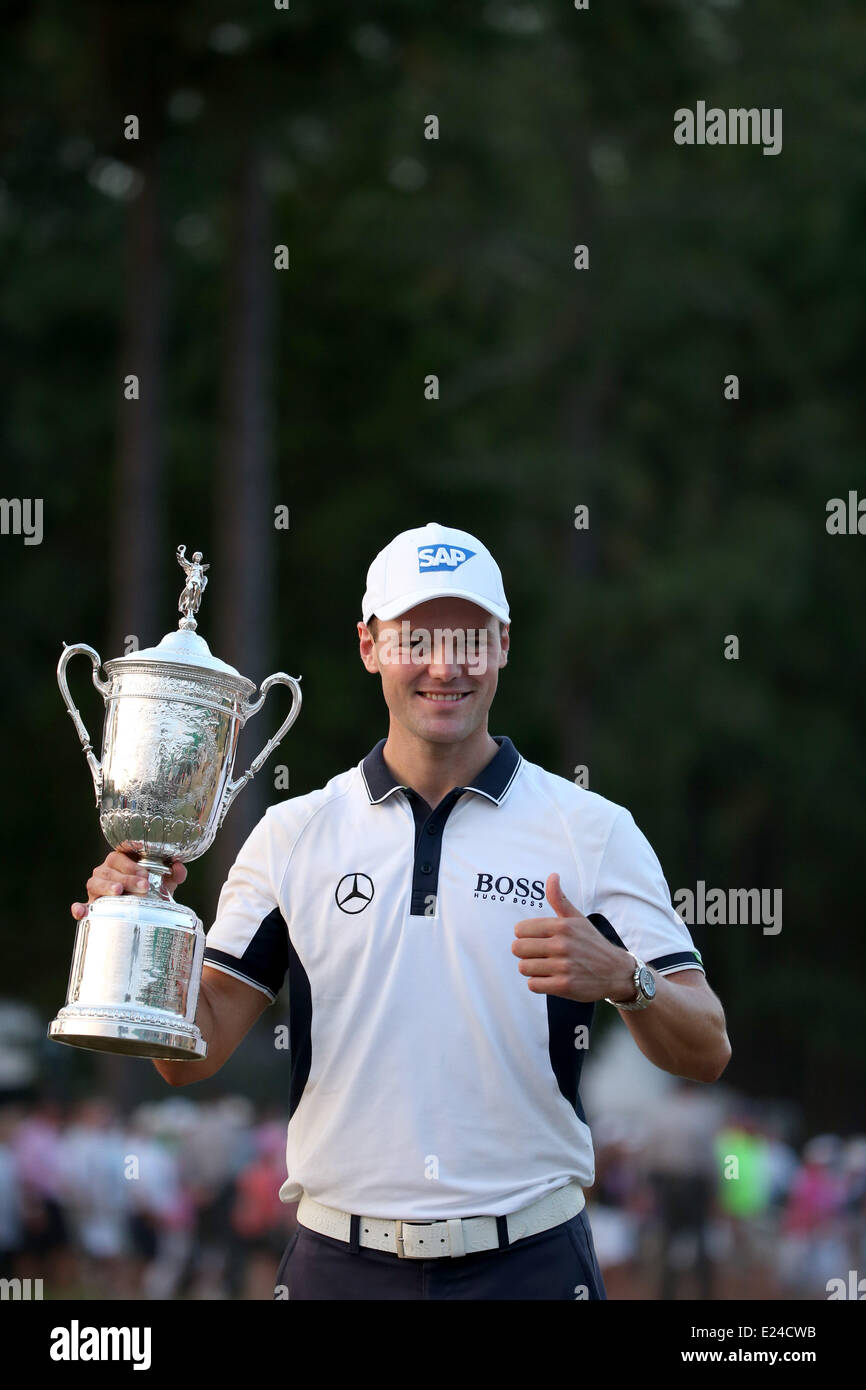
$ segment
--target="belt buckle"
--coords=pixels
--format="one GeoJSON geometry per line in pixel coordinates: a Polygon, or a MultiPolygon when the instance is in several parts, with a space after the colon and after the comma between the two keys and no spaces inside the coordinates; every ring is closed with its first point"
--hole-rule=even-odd
{"type": "Polygon", "coordinates": [[[430,1226],[437,1223],[433,1222],[422,1222],[408,1221],[404,1222],[401,1218],[395,1221],[395,1233],[396,1253],[399,1258],[424,1258],[424,1256],[409,1256],[405,1254],[403,1229],[404,1225],[421,1226],[430,1226]]]}

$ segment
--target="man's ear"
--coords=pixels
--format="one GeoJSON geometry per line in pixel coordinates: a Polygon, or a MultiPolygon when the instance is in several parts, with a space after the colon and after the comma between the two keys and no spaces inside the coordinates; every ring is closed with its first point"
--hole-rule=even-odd
{"type": "Polygon", "coordinates": [[[378,673],[379,666],[374,636],[367,625],[362,621],[358,621],[357,626],[361,659],[367,671],[372,674],[378,673]]]}
{"type": "Polygon", "coordinates": [[[500,649],[501,655],[500,666],[503,667],[507,664],[508,654],[510,647],[510,624],[506,623],[500,623],[500,649]]]}

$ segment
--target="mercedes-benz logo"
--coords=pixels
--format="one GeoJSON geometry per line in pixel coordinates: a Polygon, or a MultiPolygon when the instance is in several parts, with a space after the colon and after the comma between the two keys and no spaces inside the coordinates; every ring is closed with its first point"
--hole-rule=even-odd
{"type": "Polygon", "coordinates": [[[341,911],[350,914],[357,914],[364,910],[372,900],[374,896],[374,886],[372,880],[367,874],[359,873],[347,873],[339,882],[335,891],[335,900],[341,911]]]}

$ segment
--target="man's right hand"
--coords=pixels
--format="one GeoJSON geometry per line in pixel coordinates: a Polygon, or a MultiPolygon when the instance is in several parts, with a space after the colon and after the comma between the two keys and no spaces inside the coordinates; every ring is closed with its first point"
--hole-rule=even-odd
{"type": "MultiPolygon", "coordinates": [[[[208,1057],[197,1060],[176,1061],[153,1057],[153,1065],[163,1078],[174,1086],[181,1086],[213,1076],[237,1047],[252,1026],[268,1006],[269,998],[259,989],[243,980],[211,967],[204,962],[195,1017],[196,1023],[208,1045],[208,1057]]],[[[103,896],[117,896],[124,893],[144,893],[147,889],[147,875],[135,855],[113,850],[95,870],[87,883],[88,904],[103,896]]],[[[172,872],[162,880],[171,892],[187,878],[187,868],[180,860],[172,862],[172,872]]],[[[72,903],[70,912],[77,921],[87,913],[87,903],[72,903]]]]}
{"type": "MultiPolygon", "coordinates": [[[[87,904],[78,902],[72,904],[70,909],[74,919],[79,920],[85,916],[88,904],[103,896],[114,896],[126,893],[143,893],[147,891],[147,873],[139,864],[135,856],[112,850],[101,865],[96,867],[86,885],[88,896],[87,904]]],[[[187,877],[187,867],[177,859],[172,866],[172,873],[164,881],[169,891],[173,892],[187,877]]]]}

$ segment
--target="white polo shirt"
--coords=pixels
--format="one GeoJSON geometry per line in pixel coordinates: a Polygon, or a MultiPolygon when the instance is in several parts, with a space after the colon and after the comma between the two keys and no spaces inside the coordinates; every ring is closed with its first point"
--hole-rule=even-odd
{"type": "Polygon", "coordinates": [[[687,929],[675,911],[658,859],[627,810],[523,759],[508,738],[499,738],[499,751],[470,786],[453,789],[433,812],[417,793],[396,783],[383,760],[384,738],[358,766],[333,778],[324,788],[273,806],[251,833],[226,881],[204,959],[275,998],[289,972],[291,1083],[284,1201],[296,1201],[304,1190],[317,1202],[361,1215],[422,1220],[509,1214],[573,1179],[588,1187],[594,1180],[593,1148],[578,1093],[584,1026],[591,1023],[594,1005],[531,992],[511,948],[517,921],[554,915],[543,894],[547,875],[559,872],[564,893],[611,941],[624,945],[661,974],[703,966],[687,929]]]}

